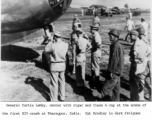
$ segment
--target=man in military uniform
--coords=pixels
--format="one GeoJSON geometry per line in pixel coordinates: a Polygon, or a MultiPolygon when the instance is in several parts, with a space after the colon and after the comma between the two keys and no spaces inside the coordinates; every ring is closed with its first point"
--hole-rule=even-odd
{"type": "MultiPolygon", "coordinates": [[[[152,87],[151,82],[151,75],[150,71],[151,67],[150,68],[151,64],[151,50],[150,45],[147,39],[146,40],[145,30],[142,28],[138,28],[137,31],[139,35],[139,39],[145,42],[147,46],[146,57],[145,63],[146,67],[144,72],[143,70],[143,72],[138,74],[139,77],[140,75],[140,78],[141,84],[143,88],[146,87],[148,89],[149,93],[149,100],[151,100],[151,91],[152,87]]],[[[143,102],[144,98],[144,89],[141,89],[140,93],[139,94],[139,100],[142,100],[143,102]]],[[[144,69],[143,65],[141,69],[144,69]]]]}
{"type": "Polygon", "coordinates": [[[141,82],[143,78],[142,77],[142,73],[145,71],[147,63],[147,52],[148,48],[146,44],[143,40],[140,40],[138,36],[139,36],[139,34],[136,30],[132,30],[130,34],[132,42],[134,42],[133,46],[132,47],[129,56],[130,54],[130,60],[131,64],[130,71],[130,97],[131,101],[138,101],[143,99],[140,96],[140,94],[143,89],[142,82],[141,82]]]}
{"type": "Polygon", "coordinates": [[[135,26],[133,21],[128,17],[126,17],[127,23],[124,29],[127,29],[127,33],[128,32],[125,38],[126,39],[124,40],[129,42],[128,39],[129,35],[130,37],[130,32],[135,29],[135,26]]]}
{"type": "Polygon", "coordinates": [[[114,29],[112,30],[108,33],[110,38],[111,43],[110,48],[109,59],[109,63],[107,72],[108,72],[105,82],[101,91],[101,98],[102,100],[107,97],[109,101],[110,100],[115,101],[120,101],[120,77],[123,73],[124,63],[124,50],[122,45],[120,44],[118,39],[120,35],[118,31],[114,29]]]}
{"type": "Polygon", "coordinates": [[[96,12],[94,16],[96,17],[93,18],[92,25],[95,25],[96,24],[100,26],[100,18],[99,18],[97,13],[96,12]]]}
{"type": "Polygon", "coordinates": [[[66,61],[66,57],[68,50],[68,43],[63,42],[61,38],[61,34],[58,32],[57,31],[54,35],[54,40],[55,42],[53,43],[51,42],[46,46],[45,51],[47,53],[50,55],[50,61],[51,59],[50,68],[51,79],[50,84],[50,97],[51,101],[58,101],[58,96],[59,94],[59,99],[60,101],[64,101],[65,99],[65,77],[66,61]]]}
{"type": "MultiPolygon", "coordinates": [[[[76,37],[75,39],[76,36],[75,31],[78,31],[76,30],[81,29],[80,23],[74,23],[73,28],[72,26],[73,30],[71,34],[70,33],[70,38],[72,49],[72,58],[73,68],[72,73],[75,74],[75,67],[76,53],[76,47],[74,43],[73,45],[73,41],[75,41],[76,37]]],[[[83,31],[82,35],[83,33],[83,38],[87,39],[88,40],[89,39],[86,33],[83,31]]]]}
{"type": "Polygon", "coordinates": [[[76,46],[76,82],[78,87],[83,87],[85,84],[86,86],[85,81],[85,70],[86,56],[86,52],[91,49],[91,45],[88,40],[83,37],[83,31],[80,29],[79,28],[76,32],[76,38],[74,42],[76,46]]]}
{"type": "Polygon", "coordinates": [[[99,81],[100,67],[99,63],[101,59],[101,46],[102,40],[100,34],[98,33],[99,27],[97,24],[95,25],[91,25],[90,27],[90,31],[92,35],[92,39],[91,43],[92,47],[91,54],[91,60],[92,64],[91,62],[92,77],[91,86],[94,87],[92,88],[97,87],[99,81]]]}

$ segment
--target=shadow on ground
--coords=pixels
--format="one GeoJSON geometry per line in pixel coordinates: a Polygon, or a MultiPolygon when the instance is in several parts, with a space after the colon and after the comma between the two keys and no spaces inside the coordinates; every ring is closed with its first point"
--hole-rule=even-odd
{"type": "Polygon", "coordinates": [[[40,78],[28,77],[27,79],[26,77],[25,84],[29,84],[30,85],[36,90],[40,93],[41,93],[42,96],[48,101],[50,101],[50,95],[49,97],[50,91],[50,89],[44,84],[42,79],[40,78]]]}
{"type": "Polygon", "coordinates": [[[86,101],[98,101],[98,98],[94,96],[93,97],[92,90],[87,87],[82,87],[84,88],[78,87],[76,86],[76,82],[74,78],[73,79],[70,75],[66,75],[66,82],[70,85],[71,85],[72,88],[74,93],[78,95],[83,96],[86,101]]]}
{"type": "Polygon", "coordinates": [[[38,53],[35,51],[29,48],[22,47],[14,45],[8,45],[6,46],[2,46],[1,49],[1,60],[4,61],[18,61],[25,62],[25,61],[34,59],[38,57],[39,57],[39,53],[38,53]]]}

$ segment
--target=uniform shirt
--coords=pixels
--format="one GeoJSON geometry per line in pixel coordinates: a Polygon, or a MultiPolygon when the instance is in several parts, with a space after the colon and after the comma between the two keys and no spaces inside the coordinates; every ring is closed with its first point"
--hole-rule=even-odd
{"type": "Polygon", "coordinates": [[[76,45],[76,55],[77,53],[76,59],[77,61],[82,62],[86,60],[85,53],[87,49],[87,48],[91,48],[91,45],[88,40],[82,37],[80,37],[77,42],[76,45]]]}
{"type": "MultiPolygon", "coordinates": [[[[73,39],[73,34],[76,34],[74,30],[70,35],[71,46],[72,45],[73,47],[73,43],[74,37],[73,39]]],[[[83,34],[83,38],[87,39],[88,41],[89,39],[88,35],[84,32],[81,34],[83,34]]]]}
{"type": "Polygon", "coordinates": [[[117,75],[122,75],[123,74],[124,62],[124,50],[121,44],[117,41],[115,42],[112,44],[111,43],[110,50],[110,55],[109,60],[108,71],[110,71],[112,73],[119,74],[117,75]]]}
{"type": "Polygon", "coordinates": [[[135,61],[136,65],[136,70],[135,74],[139,74],[145,71],[147,65],[148,57],[147,56],[148,48],[147,44],[142,40],[138,39],[135,41],[134,48],[135,61]]]}
{"type": "Polygon", "coordinates": [[[45,52],[50,54],[50,61],[51,59],[50,70],[53,71],[65,71],[66,66],[65,68],[66,55],[68,51],[68,43],[62,42],[64,41],[60,41],[58,42],[53,43],[51,41],[45,48],[45,52]]]}
{"type": "Polygon", "coordinates": [[[143,62],[145,59],[147,55],[148,48],[147,44],[142,40],[138,39],[135,41],[134,47],[133,51],[134,49],[135,60],[140,60],[138,61],[143,62]]]}
{"type": "Polygon", "coordinates": [[[102,39],[101,38],[100,34],[98,32],[94,32],[96,33],[92,36],[92,43],[91,41],[92,48],[92,52],[95,52],[101,48],[102,39]]]}
{"type": "Polygon", "coordinates": [[[128,20],[127,23],[127,30],[130,31],[134,29],[135,27],[134,22],[132,20],[128,20]]]}
{"type": "Polygon", "coordinates": [[[100,26],[100,18],[98,17],[94,17],[93,20],[92,25],[99,24],[100,26]]]}

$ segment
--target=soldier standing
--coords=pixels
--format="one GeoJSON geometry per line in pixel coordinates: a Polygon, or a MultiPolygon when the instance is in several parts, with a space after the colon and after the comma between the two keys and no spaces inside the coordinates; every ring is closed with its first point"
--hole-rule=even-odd
{"type": "Polygon", "coordinates": [[[95,25],[91,25],[90,27],[90,31],[92,35],[92,39],[91,46],[92,44],[91,56],[91,60],[92,64],[91,62],[92,77],[91,86],[94,87],[92,88],[97,87],[99,81],[100,67],[99,63],[101,58],[101,48],[102,40],[100,34],[98,33],[99,27],[97,24],[95,25]]]}
{"type": "MultiPolygon", "coordinates": [[[[146,87],[148,89],[149,93],[149,100],[151,100],[151,92],[152,88],[151,81],[151,75],[150,71],[151,61],[151,52],[150,45],[147,39],[146,40],[145,31],[143,28],[138,28],[137,30],[139,34],[139,39],[145,42],[147,46],[146,56],[145,61],[145,71],[142,72],[137,75],[140,77],[141,85],[144,87],[142,88],[146,87]]],[[[140,93],[139,94],[139,100],[142,100],[143,102],[144,98],[144,89],[141,89],[140,93]]],[[[143,67],[140,69],[144,69],[144,66],[140,66],[143,67]]]]}
{"type": "MultiPolygon", "coordinates": [[[[76,31],[79,29],[81,29],[81,28],[79,23],[74,23],[73,28],[73,30],[70,36],[72,49],[72,60],[73,68],[72,73],[75,74],[75,67],[76,53],[76,46],[73,41],[75,41],[76,38],[74,37],[76,37],[75,32],[76,31]]],[[[87,39],[88,40],[89,39],[86,33],[83,31],[82,35],[83,33],[83,38],[87,39]]]]}
{"type": "Polygon", "coordinates": [[[107,69],[108,74],[102,89],[101,92],[101,99],[103,99],[108,96],[109,98],[110,96],[110,100],[115,101],[120,101],[120,77],[123,73],[124,63],[124,50],[121,44],[120,44],[118,39],[120,35],[118,31],[114,29],[112,30],[108,33],[110,38],[111,43],[110,48],[109,60],[108,71],[107,69]]]}
{"type": "Polygon", "coordinates": [[[68,50],[68,43],[63,42],[61,38],[61,34],[58,32],[57,31],[54,35],[54,40],[55,42],[53,43],[51,42],[46,46],[45,51],[47,53],[50,55],[50,61],[51,59],[50,68],[51,79],[50,84],[50,97],[51,101],[58,101],[58,96],[59,94],[59,99],[60,101],[64,101],[65,99],[65,77],[66,61],[66,57],[68,50]]]}
{"type": "Polygon", "coordinates": [[[131,101],[138,101],[142,99],[140,96],[140,94],[143,89],[142,83],[141,82],[143,78],[142,77],[141,73],[143,73],[145,71],[147,63],[147,52],[148,48],[146,44],[143,40],[140,40],[138,36],[139,36],[139,34],[136,30],[132,30],[130,34],[132,42],[134,42],[133,46],[132,47],[129,56],[130,54],[130,63],[131,61],[130,73],[129,77],[130,81],[130,97],[131,101]]]}
{"type": "Polygon", "coordinates": [[[127,23],[124,29],[127,29],[127,33],[128,32],[125,38],[125,41],[128,41],[128,36],[130,36],[130,32],[135,29],[135,26],[133,21],[128,17],[126,18],[127,22],[127,23]]]}
{"type": "Polygon", "coordinates": [[[91,45],[88,40],[83,37],[83,31],[80,29],[79,28],[76,32],[77,37],[74,42],[75,42],[76,48],[76,82],[78,87],[83,87],[85,84],[86,86],[85,81],[85,70],[86,56],[86,52],[91,49],[91,45]]]}

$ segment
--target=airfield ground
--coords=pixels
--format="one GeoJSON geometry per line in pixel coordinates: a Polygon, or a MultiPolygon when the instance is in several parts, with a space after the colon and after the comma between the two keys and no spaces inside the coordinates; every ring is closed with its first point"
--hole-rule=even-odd
{"type": "MultiPolygon", "coordinates": [[[[41,101],[45,102],[50,100],[49,97],[49,92],[50,74],[43,69],[43,65],[41,61],[42,57],[42,53],[44,49],[44,45],[41,44],[43,40],[43,36],[39,37],[35,37],[34,39],[30,39],[26,41],[22,41],[14,44],[10,47],[5,48],[15,50],[11,52],[2,52],[1,70],[0,95],[1,101],[37,101],[37,102],[41,101]],[[38,56],[39,53],[39,57],[32,61],[26,60],[33,56],[38,56]],[[31,81],[27,81],[28,78],[31,81]]],[[[121,31],[121,37],[123,40],[127,32],[124,29],[126,22],[125,17],[126,19],[126,14],[121,15],[115,15],[112,17],[101,17],[101,24],[99,32],[102,38],[103,43],[102,48],[102,58],[100,64],[101,70],[101,74],[100,78],[101,84],[105,80],[105,76],[108,63],[109,53],[109,46],[110,42],[108,38],[108,34],[107,34],[110,29],[115,28],[121,31]]],[[[100,87],[98,90],[89,88],[89,83],[83,92],[81,89],[77,88],[75,81],[75,75],[68,73],[66,76],[66,97],[65,102],[76,102],[95,101],[99,101],[100,91],[100,87]]],[[[121,101],[129,101],[130,99],[129,84],[128,77],[130,66],[129,58],[128,54],[130,49],[126,42],[123,42],[125,51],[125,64],[124,73],[121,79],[121,101]]],[[[71,32],[71,26],[74,13],[72,13],[63,15],[58,21],[54,22],[55,30],[62,32],[63,35],[68,37],[71,32]]],[[[89,35],[89,31],[93,16],[79,16],[82,21],[82,29],[89,35]]],[[[91,63],[90,54],[87,54],[86,71],[86,80],[88,83],[91,78],[91,63]]],[[[150,30],[150,13],[144,13],[141,15],[145,18],[149,25],[149,32],[150,30]]],[[[132,18],[135,23],[137,27],[140,23],[141,16],[137,16],[132,18]]],[[[146,89],[145,94],[147,97],[148,93],[146,89]]],[[[70,59],[71,61],[71,53],[69,50],[70,59]]],[[[149,41],[150,39],[150,31],[149,33],[149,41]]]]}

